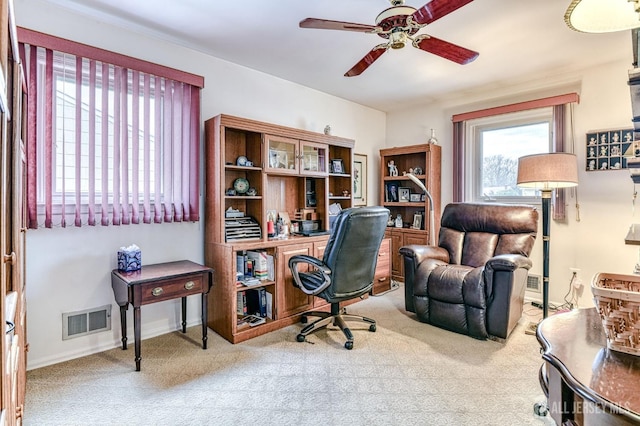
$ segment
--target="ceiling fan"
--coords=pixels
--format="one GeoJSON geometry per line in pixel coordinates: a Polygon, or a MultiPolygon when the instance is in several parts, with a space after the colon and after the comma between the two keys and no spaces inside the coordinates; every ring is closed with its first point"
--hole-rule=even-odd
{"type": "Polygon", "coordinates": [[[380,13],[376,18],[376,25],[371,25],[312,18],[306,18],[299,23],[300,28],[324,29],[372,33],[389,40],[387,42],[377,45],[344,75],[350,77],[359,75],[390,48],[397,49],[403,48],[409,40],[413,47],[423,50],[460,64],[466,64],[476,59],[479,53],[440,39],[425,34],[414,36],[420,29],[467,4],[474,0],[432,0],[419,9],[404,5],[404,0],[390,0],[391,6],[380,13]]]}

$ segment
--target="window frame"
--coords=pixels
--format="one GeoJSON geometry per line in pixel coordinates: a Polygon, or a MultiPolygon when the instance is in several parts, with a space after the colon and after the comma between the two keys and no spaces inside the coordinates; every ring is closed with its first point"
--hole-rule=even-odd
{"type": "MultiPolygon", "coordinates": [[[[464,154],[465,160],[465,174],[468,178],[463,183],[464,187],[465,201],[470,202],[489,202],[512,203],[540,204],[540,197],[537,190],[534,196],[503,196],[489,197],[482,194],[483,145],[482,136],[483,131],[503,129],[543,123],[548,123],[548,152],[553,152],[553,107],[542,107],[533,109],[477,118],[465,122],[464,154]]],[[[521,155],[534,154],[539,152],[528,152],[521,155]]]]}

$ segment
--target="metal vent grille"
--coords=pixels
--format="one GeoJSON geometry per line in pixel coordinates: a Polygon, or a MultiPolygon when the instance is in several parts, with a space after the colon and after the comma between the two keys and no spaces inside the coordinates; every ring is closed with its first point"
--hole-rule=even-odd
{"type": "Polygon", "coordinates": [[[63,331],[63,340],[65,340],[111,329],[111,305],[79,311],[66,313],[62,313],[63,331]]]}
{"type": "Polygon", "coordinates": [[[528,291],[540,293],[541,291],[541,276],[539,275],[529,274],[527,277],[526,290],[528,291]]]}

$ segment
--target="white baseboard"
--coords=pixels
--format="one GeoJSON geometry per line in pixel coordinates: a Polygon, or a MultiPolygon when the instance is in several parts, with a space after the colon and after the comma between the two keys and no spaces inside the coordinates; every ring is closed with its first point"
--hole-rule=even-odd
{"type": "MultiPolygon", "coordinates": [[[[28,357],[28,361],[27,370],[32,370],[86,356],[91,355],[113,349],[122,347],[122,342],[120,336],[111,341],[106,341],[93,345],[65,352],[59,352],[53,356],[36,359],[28,357]]],[[[176,331],[180,329],[180,325],[176,328],[169,325],[164,319],[153,323],[144,323],[141,332],[141,339],[143,340],[151,338],[176,331]]],[[[134,331],[132,327],[127,333],[127,351],[131,352],[131,365],[135,367],[134,331]]],[[[199,326],[203,323],[200,317],[187,320],[188,327],[199,326]]],[[[85,339],[90,336],[84,336],[77,339],[85,339]]],[[[119,331],[115,334],[120,335],[119,331]]]]}

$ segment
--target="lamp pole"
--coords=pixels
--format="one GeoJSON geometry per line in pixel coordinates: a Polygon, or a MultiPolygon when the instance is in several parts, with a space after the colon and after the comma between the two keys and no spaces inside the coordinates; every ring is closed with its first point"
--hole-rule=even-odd
{"type": "Polygon", "coordinates": [[[543,224],[542,228],[543,234],[543,319],[548,316],[549,285],[549,255],[550,233],[550,224],[549,215],[552,189],[541,189],[543,224]]]}
{"type": "Polygon", "coordinates": [[[423,190],[429,201],[429,245],[435,246],[435,233],[434,204],[432,196],[423,183],[412,173],[405,173],[405,175],[411,179],[419,188],[423,190]]]}
{"type": "Polygon", "coordinates": [[[540,191],[542,200],[543,262],[543,318],[547,318],[549,307],[549,267],[550,221],[549,217],[552,189],[565,188],[577,186],[578,182],[577,162],[575,154],[559,152],[549,153],[536,154],[520,157],[518,161],[518,172],[517,183],[519,187],[536,189],[540,191]]]}

